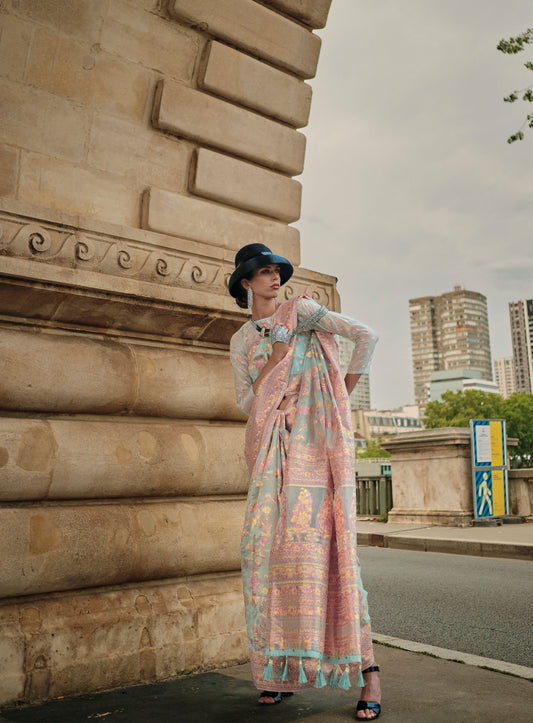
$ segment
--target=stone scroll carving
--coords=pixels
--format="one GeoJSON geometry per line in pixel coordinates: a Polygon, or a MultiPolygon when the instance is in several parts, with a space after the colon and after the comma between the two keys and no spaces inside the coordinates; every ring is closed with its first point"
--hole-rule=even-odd
{"type": "MultiPolygon", "coordinates": [[[[53,265],[160,284],[165,286],[186,287],[218,293],[225,293],[232,266],[219,260],[136,240],[116,237],[94,231],[80,231],[46,223],[25,222],[19,218],[5,217],[0,219],[0,274],[2,257],[18,258],[53,265]]],[[[298,272],[283,289],[285,299],[308,292],[318,303],[328,306],[331,299],[331,289],[325,285],[317,285],[315,279],[311,282],[298,272]]]]}

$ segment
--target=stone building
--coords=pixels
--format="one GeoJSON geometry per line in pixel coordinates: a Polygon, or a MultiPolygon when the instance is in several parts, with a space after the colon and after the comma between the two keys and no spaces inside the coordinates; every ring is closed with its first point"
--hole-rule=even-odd
{"type": "MultiPolygon", "coordinates": [[[[299,264],[299,233],[290,223],[299,217],[301,186],[293,177],[302,171],[306,138],[298,129],[307,124],[312,90],[305,80],[315,75],[321,40],[313,31],[326,23],[330,0],[5,0],[0,7],[0,370],[0,557],[3,571],[0,580],[0,704],[35,701],[121,685],[147,682],[243,660],[247,655],[240,577],[239,542],[247,483],[243,454],[244,417],[235,405],[228,341],[245,317],[225,291],[236,249],[252,240],[262,242],[299,264]]],[[[307,292],[333,310],[340,309],[334,278],[298,267],[285,296],[307,292]]]]}

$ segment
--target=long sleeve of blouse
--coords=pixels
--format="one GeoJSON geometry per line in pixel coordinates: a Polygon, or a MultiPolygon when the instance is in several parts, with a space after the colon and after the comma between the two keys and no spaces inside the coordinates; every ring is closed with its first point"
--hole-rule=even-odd
{"type": "MultiPolygon", "coordinates": [[[[349,317],[328,310],[311,299],[304,297],[298,303],[296,336],[314,330],[340,335],[354,342],[354,350],[347,372],[353,374],[367,373],[378,336],[371,328],[349,317]]],[[[254,398],[252,384],[270,354],[270,344],[267,337],[262,342],[252,359],[249,354],[250,339],[256,338],[257,332],[250,324],[245,324],[232,338],[230,344],[230,357],[233,369],[237,404],[246,414],[250,413],[254,398]]]]}
{"type": "Polygon", "coordinates": [[[375,331],[368,326],[345,315],[329,311],[310,298],[301,298],[298,305],[298,327],[306,327],[311,319],[312,321],[310,328],[319,331],[327,332],[341,336],[350,340],[354,343],[354,350],[347,370],[348,374],[363,374],[368,372],[374,349],[379,337],[375,331]]]}

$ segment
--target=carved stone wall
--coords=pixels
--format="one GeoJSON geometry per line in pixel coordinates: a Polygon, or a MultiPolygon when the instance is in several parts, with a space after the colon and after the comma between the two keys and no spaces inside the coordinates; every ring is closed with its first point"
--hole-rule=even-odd
{"type": "MultiPolygon", "coordinates": [[[[0,704],[25,702],[160,679],[243,660],[247,656],[239,566],[239,542],[247,483],[243,452],[244,417],[235,405],[228,349],[230,337],[246,318],[225,291],[236,248],[251,241],[264,242],[299,265],[299,233],[291,224],[300,214],[301,187],[295,177],[303,168],[305,137],[298,129],[307,123],[312,92],[305,79],[314,76],[321,40],[312,30],[325,24],[331,0],[4,0],[0,5],[0,448],[0,704]]],[[[284,291],[286,298],[306,292],[332,309],[340,308],[334,279],[299,267],[284,291]]]]}

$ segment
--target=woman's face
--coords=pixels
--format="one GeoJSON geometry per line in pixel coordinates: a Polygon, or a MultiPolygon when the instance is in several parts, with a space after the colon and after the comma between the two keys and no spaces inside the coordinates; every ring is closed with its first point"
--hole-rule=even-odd
{"type": "Polygon", "coordinates": [[[272,264],[255,270],[252,280],[243,280],[242,284],[245,289],[251,288],[255,296],[261,297],[267,299],[277,298],[281,284],[280,273],[280,269],[279,265],[272,264]]]}

